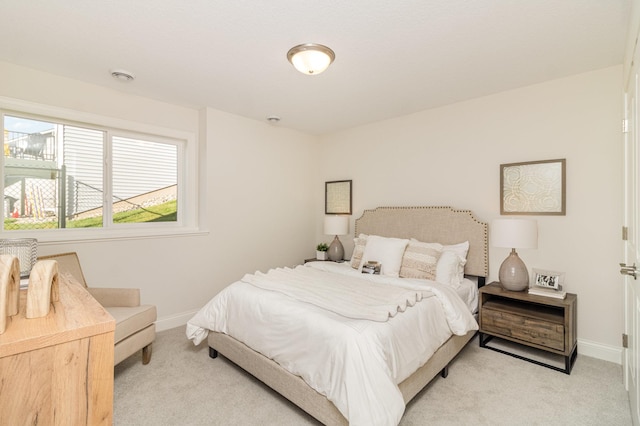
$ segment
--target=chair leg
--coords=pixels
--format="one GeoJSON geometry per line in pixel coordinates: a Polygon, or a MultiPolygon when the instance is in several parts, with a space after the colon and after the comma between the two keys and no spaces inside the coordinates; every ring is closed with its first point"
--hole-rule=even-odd
{"type": "Polygon", "coordinates": [[[152,352],[152,344],[150,344],[142,348],[142,361],[143,365],[145,365],[149,363],[151,358],[152,352]]]}

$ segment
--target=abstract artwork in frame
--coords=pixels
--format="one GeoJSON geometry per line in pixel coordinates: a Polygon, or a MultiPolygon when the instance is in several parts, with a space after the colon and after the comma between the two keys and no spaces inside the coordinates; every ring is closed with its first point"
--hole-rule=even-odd
{"type": "Polygon", "coordinates": [[[566,215],[566,180],[565,159],[539,161],[505,164],[500,165],[500,210],[502,215],[566,215]]]}
{"type": "Polygon", "coordinates": [[[325,182],[325,214],[340,215],[352,215],[352,198],[351,194],[352,184],[352,180],[344,180],[342,181],[333,181],[325,182]]]}

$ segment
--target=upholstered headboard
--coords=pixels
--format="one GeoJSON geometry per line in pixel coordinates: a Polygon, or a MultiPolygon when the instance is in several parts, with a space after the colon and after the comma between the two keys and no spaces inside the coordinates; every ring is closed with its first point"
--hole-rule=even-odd
{"type": "Polygon", "coordinates": [[[470,246],[465,267],[465,274],[481,277],[487,277],[489,272],[488,257],[488,224],[476,219],[469,210],[455,210],[450,207],[379,207],[372,210],[365,210],[360,218],[355,220],[355,237],[360,234],[377,235],[385,237],[412,238],[425,242],[435,242],[447,245],[468,241],[470,246]]]}

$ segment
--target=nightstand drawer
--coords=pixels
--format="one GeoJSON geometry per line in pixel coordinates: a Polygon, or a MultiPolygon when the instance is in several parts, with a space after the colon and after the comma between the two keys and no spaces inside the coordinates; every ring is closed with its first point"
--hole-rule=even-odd
{"type": "Polygon", "coordinates": [[[512,306],[507,305],[495,301],[491,301],[484,304],[481,314],[482,331],[488,333],[499,335],[542,346],[561,351],[565,351],[565,337],[563,324],[556,321],[553,315],[543,315],[537,316],[524,315],[512,306]]]}

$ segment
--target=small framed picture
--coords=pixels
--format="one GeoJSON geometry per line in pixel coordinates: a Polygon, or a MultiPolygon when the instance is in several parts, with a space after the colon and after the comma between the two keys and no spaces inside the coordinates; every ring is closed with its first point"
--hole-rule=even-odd
{"type": "Polygon", "coordinates": [[[563,288],[565,272],[560,272],[544,270],[533,268],[532,273],[533,277],[532,282],[534,286],[552,289],[560,291],[563,288]]]}

